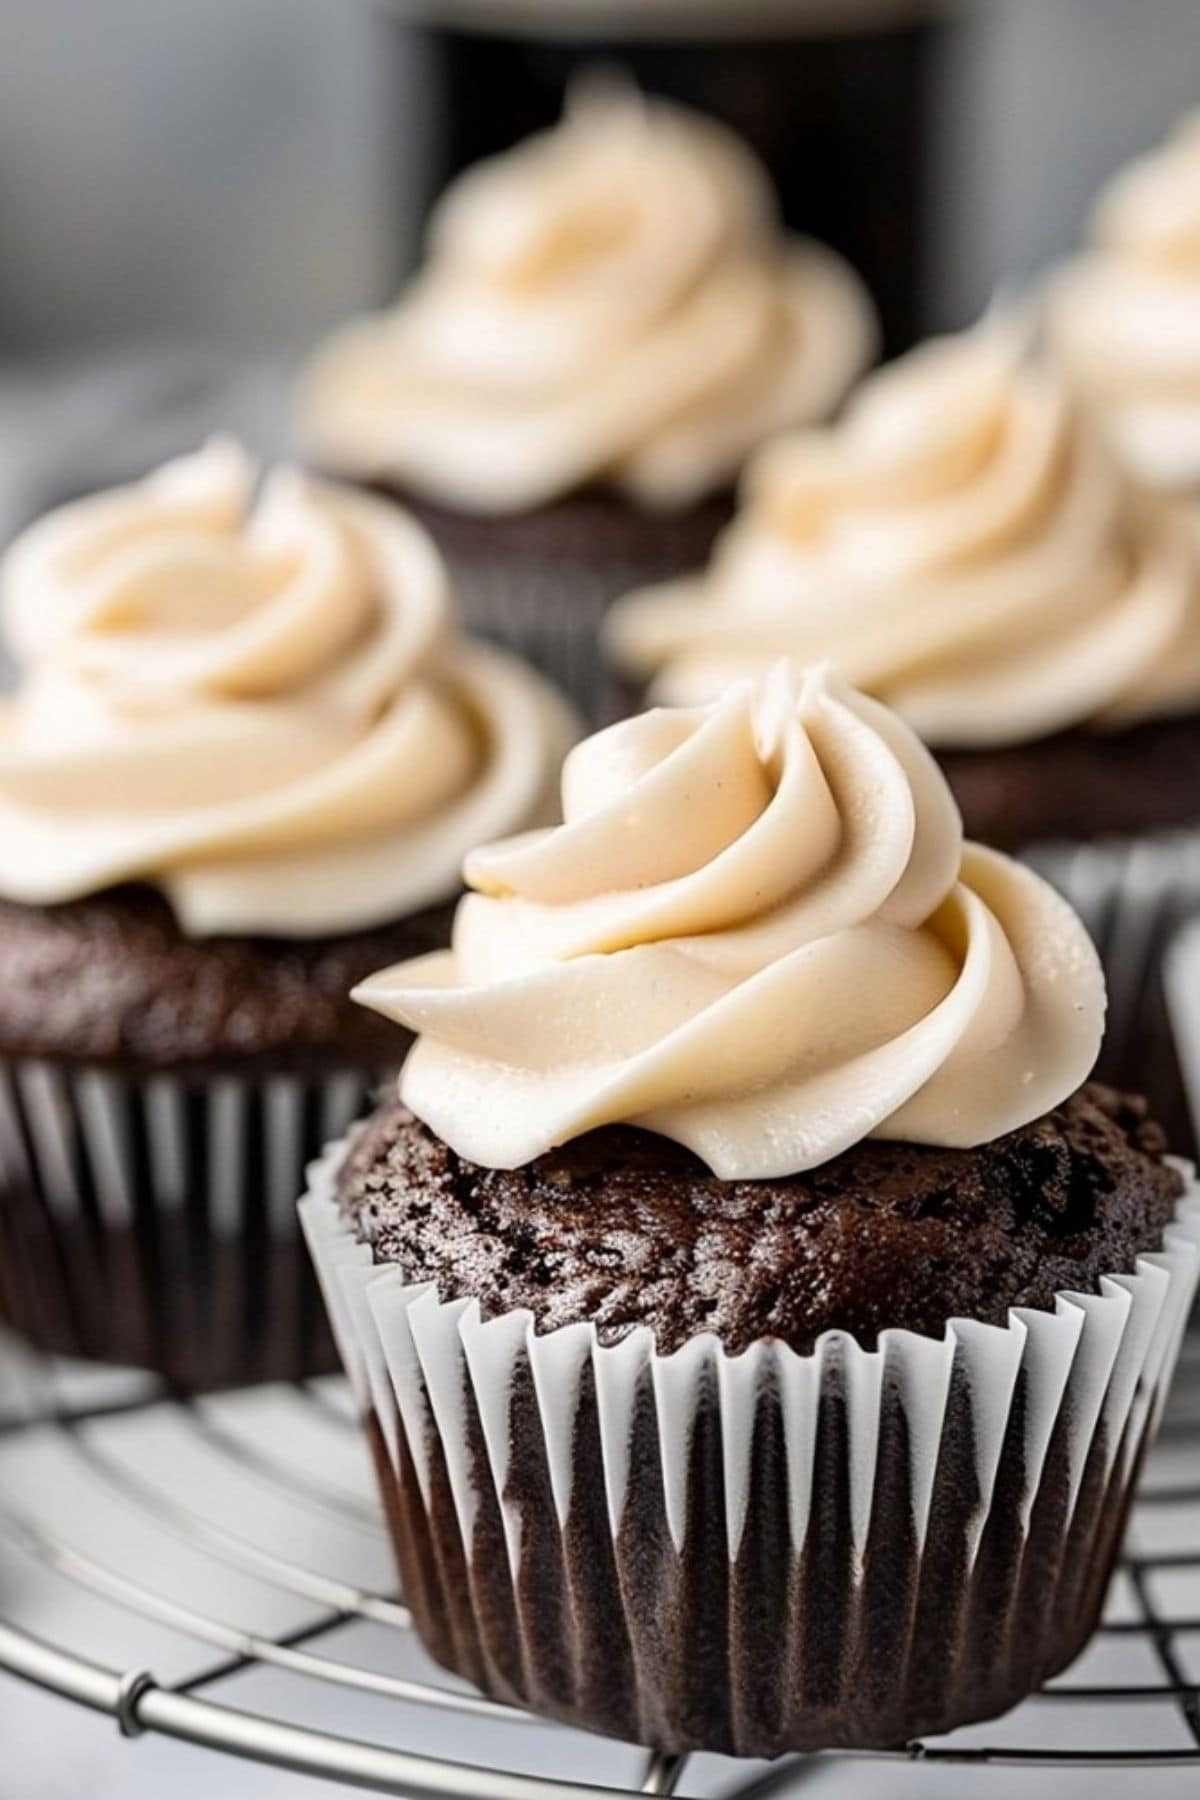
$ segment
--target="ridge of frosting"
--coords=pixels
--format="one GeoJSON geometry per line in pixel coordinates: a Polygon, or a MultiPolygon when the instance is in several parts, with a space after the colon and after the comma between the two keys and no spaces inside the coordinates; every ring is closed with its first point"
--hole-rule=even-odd
{"type": "Polygon", "coordinates": [[[600,479],[646,507],[683,507],[729,484],[749,451],[775,430],[828,415],[875,353],[875,318],[861,283],[840,257],[814,242],[782,234],[766,174],[743,144],[715,121],[636,92],[592,82],[575,89],[561,124],[470,170],[451,185],[434,213],[425,265],[392,311],[349,323],[318,353],[300,383],[300,424],[316,455],[334,470],[395,482],[431,500],[472,512],[503,514],[533,508],[600,479]]]}
{"type": "Polygon", "coordinates": [[[1183,120],[1165,144],[1127,167],[1103,192],[1094,211],[1088,251],[1064,267],[1050,283],[1046,306],[1048,337],[1069,375],[1096,406],[1129,463],[1149,485],[1167,491],[1195,492],[1200,483],[1200,112],[1183,120]]]}
{"type": "Polygon", "coordinates": [[[400,1078],[402,1099],[463,1158],[488,1167],[513,1167],[593,1128],[622,1121],[683,1142],[724,1179],[772,1178],[814,1167],[868,1136],[967,1147],[1003,1134],[1051,1109],[1085,1079],[1099,1048],[1105,1001],[1099,958],[1077,917],[1043,880],[1022,866],[962,839],[961,819],[937,765],[904,722],[821,666],[796,675],[784,666],[702,708],[651,711],[602,731],[574,749],[563,770],[563,823],[473,852],[450,949],[381,971],[354,996],[418,1035],[400,1078]]]}
{"type": "Polygon", "coordinates": [[[618,603],[605,624],[612,660],[667,702],[694,702],[786,655],[801,664],[828,655],[854,683],[904,714],[926,741],[940,747],[997,747],[1085,724],[1115,726],[1200,705],[1200,542],[1184,510],[1139,489],[1054,371],[1028,357],[1024,332],[1014,320],[990,318],[968,333],[932,341],[866,380],[835,427],[783,437],[760,453],[747,472],[742,506],[702,573],[637,593],[618,603]]]}
{"type": "Polygon", "coordinates": [[[217,440],[139,482],[67,505],[33,525],[13,544],[0,571],[4,625],[23,679],[0,703],[0,895],[20,903],[55,904],[126,881],[150,881],[167,895],[183,928],[194,935],[251,931],[286,936],[320,935],[385,922],[456,894],[462,857],[477,839],[543,818],[569,732],[564,708],[532,671],[501,653],[457,639],[446,571],[425,533],[397,508],[281,467],[254,493],[256,468],[235,443],[217,440]]]}

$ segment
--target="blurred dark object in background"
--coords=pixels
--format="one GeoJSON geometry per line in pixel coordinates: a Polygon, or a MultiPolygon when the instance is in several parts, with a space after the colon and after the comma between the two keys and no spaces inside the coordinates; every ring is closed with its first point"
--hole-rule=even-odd
{"type": "MultiPolygon", "coordinates": [[[[604,62],[621,66],[649,91],[672,97],[724,120],[754,147],[776,180],[786,221],[843,251],[866,280],[882,315],[887,353],[910,346],[930,324],[923,277],[929,263],[932,130],[945,7],[918,4],[867,7],[849,3],[839,15],[800,3],[791,29],[781,22],[787,8],[773,8],[768,30],[755,32],[752,7],[731,7],[715,16],[724,34],[685,37],[698,26],[696,9],[679,7],[679,34],[669,36],[672,10],[658,11],[635,36],[618,16],[611,36],[572,30],[568,8],[549,4],[537,10],[538,35],[504,27],[531,24],[527,14],[502,4],[477,9],[496,20],[495,30],[401,18],[395,25],[405,62],[418,65],[431,130],[419,207],[423,217],[449,178],[474,161],[499,151],[559,118],[568,81],[582,68],[604,62]]],[[[715,31],[712,13],[698,15],[715,31]]]]}

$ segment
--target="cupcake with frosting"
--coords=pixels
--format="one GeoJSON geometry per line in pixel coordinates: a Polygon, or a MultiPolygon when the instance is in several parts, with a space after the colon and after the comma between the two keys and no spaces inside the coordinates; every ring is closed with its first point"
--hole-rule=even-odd
{"type": "Polygon", "coordinates": [[[1200,596],[1200,550],[1195,522],[1179,504],[1141,489],[1057,369],[1032,359],[1021,323],[992,317],[971,331],[927,344],[868,379],[835,428],[780,439],[751,465],[742,508],[701,573],[632,594],[609,615],[607,647],[628,681],[670,701],[695,701],[785,654],[798,662],[829,655],[851,679],[903,714],[934,749],[974,836],[1032,858],[1085,917],[1103,952],[1113,1003],[1102,1071],[1108,1079],[1147,1087],[1181,1147],[1194,1141],[1161,989],[1160,953],[1176,922],[1200,901],[1200,596]]]}
{"type": "Polygon", "coordinates": [[[835,428],[781,439],[763,451],[748,473],[742,507],[703,572],[629,596],[609,616],[606,642],[617,665],[658,699],[692,703],[786,655],[799,663],[827,655],[855,682],[900,712],[938,753],[973,834],[1011,849],[1058,837],[1076,841],[1193,822],[1200,809],[1200,542],[1190,517],[1135,485],[1055,372],[1030,360],[1015,326],[991,320],[969,332],[925,345],[866,381],[835,428]]]}
{"type": "Polygon", "coordinates": [[[380,972],[358,990],[364,1004],[416,1037],[394,1098],[315,1168],[302,1213],[354,1391],[367,1418],[410,1604],[432,1654],[498,1697],[651,1746],[762,1755],[834,1745],[889,1746],[1001,1711],[1073,1658],[1097,1619],[1134,1477],[1160,1409],[1200,1262],[1198,1202],[1141,1101],[1086,1083],[1103,1033],[1104,979],[1087,933],[1064,901],[1031,870],[969,842],[943,776],[907,724],[824,668],[783,668],[701,707],[654,711],[607,729],[572,752],[562,776],[563,823],[473,852],[450,949],[380,972]]]}
{"type": "Polygon", "coordinates": [[[350,324],[319,352],[302,379],[297,408],[304,441],[321,466],[396,491],[425,518],[453,560],[469,617],[534,649],[590,701],[595,695],[592,631],[605,602],[634,580],[687,567],[705,554],[728,509],[728,495],[747,455],[775,431],[828,416],[874,353],[875,317],[860,283],[840,258],[812,241],[784,235],[766,175],[742,143],[716,122],[663,101],[595,81],[575,91],[562,124],[456,180],[434,213],[425,265],[392,311],[350,324]]]}
{"type": "Polygon", "coordinates": [[[1191,497],[1200,494],[1200,114],[1185,119],[1165,145],[1131,165],[1110,184],[1095,209],[1088,250],[1064,269],[1049,285],[1046,313],[1050,341],[1072,379],[1097,408],[1127,460],[1148,486],[1191,497]]]}
{"type": "Polygon", "coordinates": [[[59,1349],[158,1367],[181,1381],[285,1373],[303,1363],[301,1269],[291,1207],[307,1159],[354,1114],[378,1071],[396,1065],[401,1047],[347,1002],[347,989],[384,959],[444,942],[464,854],[479,838],[545,818],[570,728],[565,708],[538,676],[508,655],[457,637],[447,573],[426,534],[394,506],[284,468],[263,479],[234,443],[216,441],[135,484],[71,504],[34,525],[11,547],[0,572],[5,630],[20,681],[0,705],[0,1209],[7,1311],[15,1324],[59,1349]]]}

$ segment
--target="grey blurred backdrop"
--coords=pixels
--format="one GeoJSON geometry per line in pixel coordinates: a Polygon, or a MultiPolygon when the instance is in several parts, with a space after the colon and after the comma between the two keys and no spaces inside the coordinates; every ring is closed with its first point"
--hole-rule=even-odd
{"type": "MultiPolygon", "coordinates": [[[[400,145],[417,134],[422,93],[368,0],[0,0],[0,357],[154,337],[244,348],[300,344],[347,310],[387,295],[411,250],[411,212],[400,145]]],[[[981,0],[959,6],[960,22],[950,41],[939,136],[933,318],[947,325],[969,318],[999,279],[1019,278],[1071,244],[1096,186],[1123,158],[1160,135],[1178,113],[1200,102],[1200,0],[981,0]]]]}

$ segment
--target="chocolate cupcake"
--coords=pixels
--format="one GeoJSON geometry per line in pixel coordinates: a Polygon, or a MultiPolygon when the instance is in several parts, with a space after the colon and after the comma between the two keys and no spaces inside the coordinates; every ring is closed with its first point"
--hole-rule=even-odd
{"type": "Polygon", "coordinates": [[[831,1746],[888,1747],[999,1712],[1073,1659],[1098,1617],[1134,1481],[1159,1413],[1200,1267],[1200,1201],[1142,1102],[1084,1083],[1100,1042],[1105,992],[1096,952],[1067,904],[1032,871],[970,843],[938,769],[906,725],[823,670],[742,686],[708,707],[651,713],[609,729],[574,751],[563,774],[565,825],[474,853],[451,949],[381,973],[359,996],[417,1035],[394,1100],[314,1168],[302,1211],[347,1368],[369,1425],[409,1603],[432,1654],[497,1697],[665,1749],[766,1755],[831,1746]]]}
{"type": "Polygon", "coordinates": [[[610,614],[607,645],[629,680],[649,680],[651,696],[677,702],[704,698],[785,654],[801,662],[827,654],[857,683],[899,710],[935,750],[974,837],[1033,859],[1083,914],[1103,950],[1114,1003],[1102,1072],[1120,1086],[1152,1081],[1151,1093],[1185,1146],[1191,1141],[1161,995],[1158,954],[1175,919],[1200,901],[1185,844],[1200,826],[1200,538],[1181,507],[1141,491],[1073,400],[1059,374],[1031,360],[1016,322],[992,319],[970,332],[925,346],[867,381],[836,428],[779,441],[749,471],[744,507],[701,575],[630,596],[610,614]]]}
{"type": "Polygon", "coordinates": [[[307,1160],[351,1119],[404,1049],[394,1034],[364,1028],[346,988],[380,962],[445,943],[464,850],[482,834],[543,818],[569,731],[564,707],[517,661],[454,636],[447,576],[426,534],[391,505],[281,469],[251,505],[255,471],[235,444],[217,442],[139,482],[51,513],[13,545],[2,568],[5,624],[22,680],[0,706],[0,1281],[7,1320],[47,1349],[149,1366],[184,1384],[305,1373],[331,1358],[295,1227],[293,1202],[307,1160]]]}
{"type": "Polygon", "coordinates": [[[1071,379],[1096,408],[1126,460],[1148,486],[1174,495],[1200,496],[1200,114],[1185,119],[1165,145],[1122,172],[1103,193],[1095,210],[1089,249],[1052,278],[1047,289],[1045,314],[1049,343],[1071,379]]]}
{"type": "Polygon", "coordinates": [[[765,173],[744,145],[713,120],[606,83],[577,89],[562,124],[456,180],[434,214],[427,265],[391,313],[352,323],[319,353],[303,377],[298,404],[303,439],[323,467],[395,490],[424,518],[450,558],[469,622],[514,644],[557,675],[586,707],[600,704],[594,630],[608,601],[637,581],[662,578],[701,561],[728,516],[731,486],[748,452],[781,427],[827,417],[874,352],[875,317],[859,281],[837,255],[813,242],[783,235],[765,173]]]}

